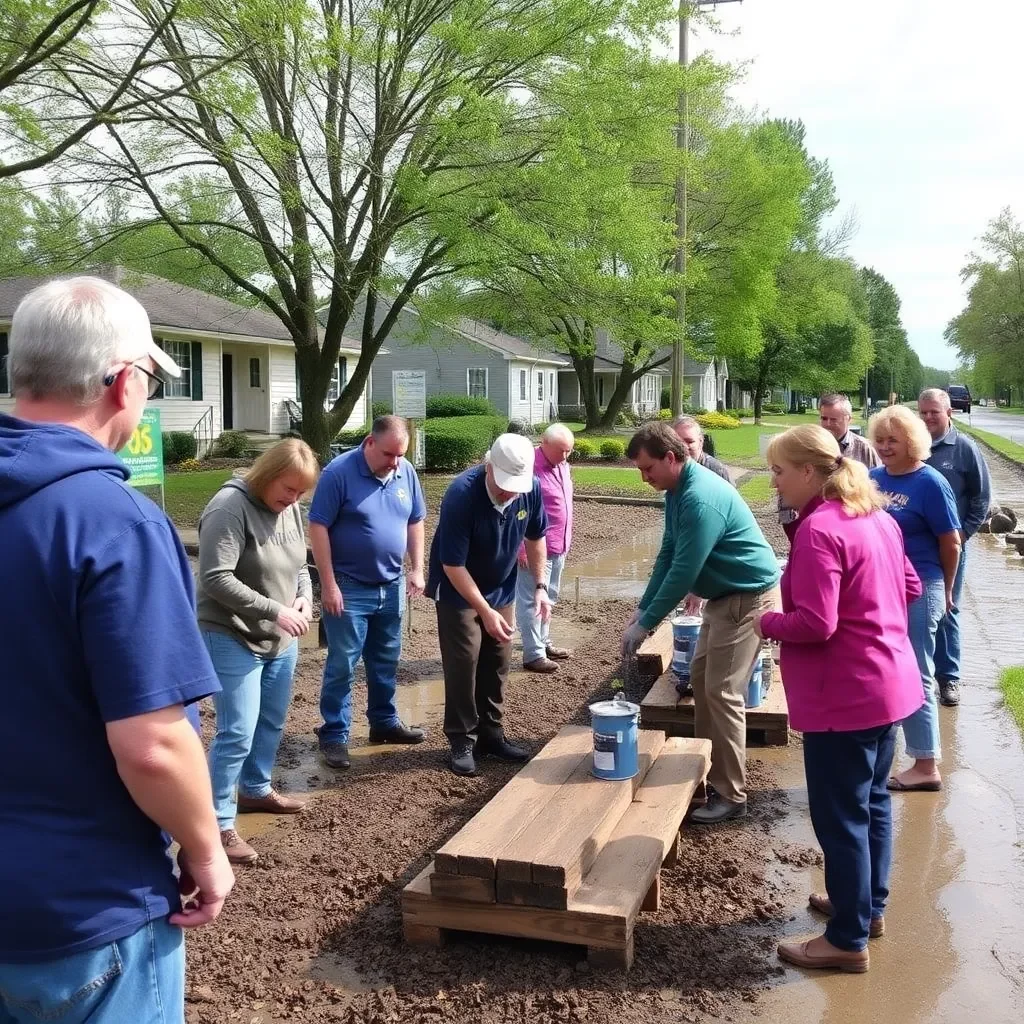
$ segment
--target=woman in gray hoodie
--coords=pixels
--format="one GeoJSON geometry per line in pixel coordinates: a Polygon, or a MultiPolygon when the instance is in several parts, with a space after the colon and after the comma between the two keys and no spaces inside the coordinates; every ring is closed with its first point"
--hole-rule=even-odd
{"type": "Polygon", "coordinates": [[[227,480],[205,509],[199,522],[198,620],[223,691],[213,696],[217,729],[209,754],[215,808],[225,850],[232,863],[254,863],[258,853],[237,834],[235,823],[236,812],[298,813],[304,803],[273,790],[270,778],[290,701],[298,648],[297,638],[308,631],[312,614],[312,589],[306,562],[307,547],[299,499],[315,485],[320,468],[312,451],[302,440],[289,438],[264,451],[244,477],[227,480]]]}

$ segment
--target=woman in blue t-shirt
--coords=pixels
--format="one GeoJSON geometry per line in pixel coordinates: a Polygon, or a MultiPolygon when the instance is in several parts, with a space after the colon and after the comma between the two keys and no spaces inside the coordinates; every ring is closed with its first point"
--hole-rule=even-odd
{"type": "Polygon", "coordinates": [[[889,502],[888,509],[901,528],[906,554],[921,580],[924,592],[908,609],[908,631],[921,675],[925,700],[921,708],[902,722],[907,753],[914,758],[913,766],[889,779],[889,788],[898,791],[936,791],[943,787],[937,765],[941,752],[934,665],[937,626],[945,613],[953,607],[953,586],[961,551],[960,525],[954,494],[944,477],[922,461],[930,454],[931,438],[923,422],[906,407],[896,406],[879,411],[870,421],[869,432],[883,465],[871,470],[870,475],[889,502]]]}

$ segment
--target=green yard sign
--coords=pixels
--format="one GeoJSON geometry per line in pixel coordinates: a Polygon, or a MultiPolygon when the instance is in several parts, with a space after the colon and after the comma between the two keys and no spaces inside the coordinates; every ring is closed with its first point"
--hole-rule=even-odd
{"type": "Polygon", "coordinates": [[[129,481],[130,485],[137,488],[158,486],[162,488],[164,483],[164,469],[162,448],[161,417],[159,409],[146,407],[141,420],[126,446],[117,453],[131,473],[129,481]]]}

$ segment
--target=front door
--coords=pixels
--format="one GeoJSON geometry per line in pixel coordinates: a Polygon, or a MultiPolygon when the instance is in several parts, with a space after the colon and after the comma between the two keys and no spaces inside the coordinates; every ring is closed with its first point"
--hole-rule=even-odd
{"type": "Polygon", "coordinates": [[[234,404],[233,397],[234,393],[233,362],[233,355],[224,351],[222,355],[222,430],[233,430],[234,420],[234,404]]]}
{"type": "Polygon", "coordinates": [[[263,432],[269,432],[267,396],[267,387],[268,359],[265,352],[253,347],[236,350],[234,362],[235,398],[234,418],[239,429],[263,432]]]}

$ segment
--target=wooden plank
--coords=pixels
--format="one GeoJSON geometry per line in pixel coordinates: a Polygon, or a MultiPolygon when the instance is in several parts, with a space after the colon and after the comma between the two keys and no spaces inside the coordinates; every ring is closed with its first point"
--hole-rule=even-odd
{"type": "Polygon", "coordinates": [[[444,933],[442,929],[434,927],[414,924],[408,921],[403,921],[403,933],[406,942],[415,945],[438,947],[444,945],[444,933]]]}
{"type": "MultiPolygon", "coordinates": [[[[657,729],[671,723],[678,723],[692,726],[694,719],[694,701],[692,697],[680,697],[675,689],[674,675],[670,671],[656,681],[641,702],[641,726],[657,729]]],[[[747,730],[757,729],[775,732],[788,727],[789,717],[784,688],[780,679],[776,678],[760,706],[746,709],[747,730]]]]}
{"type": "Polygon", "coordinates": [[[573,891],[596,858],[665,742],[665,736],[656,732],[639,731],[639,773],[633,780],[608,781],[596,778],[591,773],[591,758],[581,763],[538,817],[504,849],[498,861],[497,872],[499,879],[524,880],[523,874],[529,870],[529,880],[539,885],[553,886],[573,891]]]}
{"type": "Polygon", "coordinates": [[[609,903],[599,909],[572,901],[566,911],[505,904],[488,905],[455,900],[443,900],[432,896],[430,890],[430,876],[434,868],[430,864],[403,889],[402,908],[404,926],[470,931],[552,941],[575,943],[593,947],[624,948],[628,937],[626,915],[609,903]]]}
{"type": "Polygon", "coordinates": [[[593,966],[606,969],[619,969],[628,971],[632,965],[634,958],[634,949],[633,936],[630,935],[625,945],[620,949],[612,949],[592,946],[588,948],[588,960],[593,966]]]}
{"type": "Polygon", "coordinates": [[[631,926],[663,862],[669,854],[696,787],[704,778],[710,765],[710,740],[671,738],[648,774],[647,778],[571,902],[571,906],[584,906],[597,913],[625,913],[631,926]]]}
{"type": "Polygon", "coordinates": [[[569,895],[566,889],[553,886],[544,886],[529,882],[513,881],[500,878],[496,881],[497,902],[503,904],[512,904],[562,910],[567,909],[569,895]]]}
{"type": "Polygon", "coordinates": [[[656,912],[660,910],[661,896],[660,870],[655,876],[653,881],[644,898],[640,908],[642,912],[656,912]]]}
{"type": "Polygon", "coordinates": [[[673,634],[670,622],[666,620],[641,644],[635,655],[637,672],[647,675],[660,676],[670,668],[673,655],[673,634]]]}
{"type": "Polygon", "coordinates": [[[434,896],[451,899],[460,899],[474,902],[495,903],[495,880],[468,876],[439,873],[435,871],[431,878],[431,891],[434,896]]]}
{"type": "Polygon", "coordinates": [[[566,726],[457,833],[436,852],[435,861],[438,873],[463,874],[494,879],[496,862],[501,851],[532,823],[584,759],[590,757],[592,750],[592,729],[582,726],[566,726]]]}

